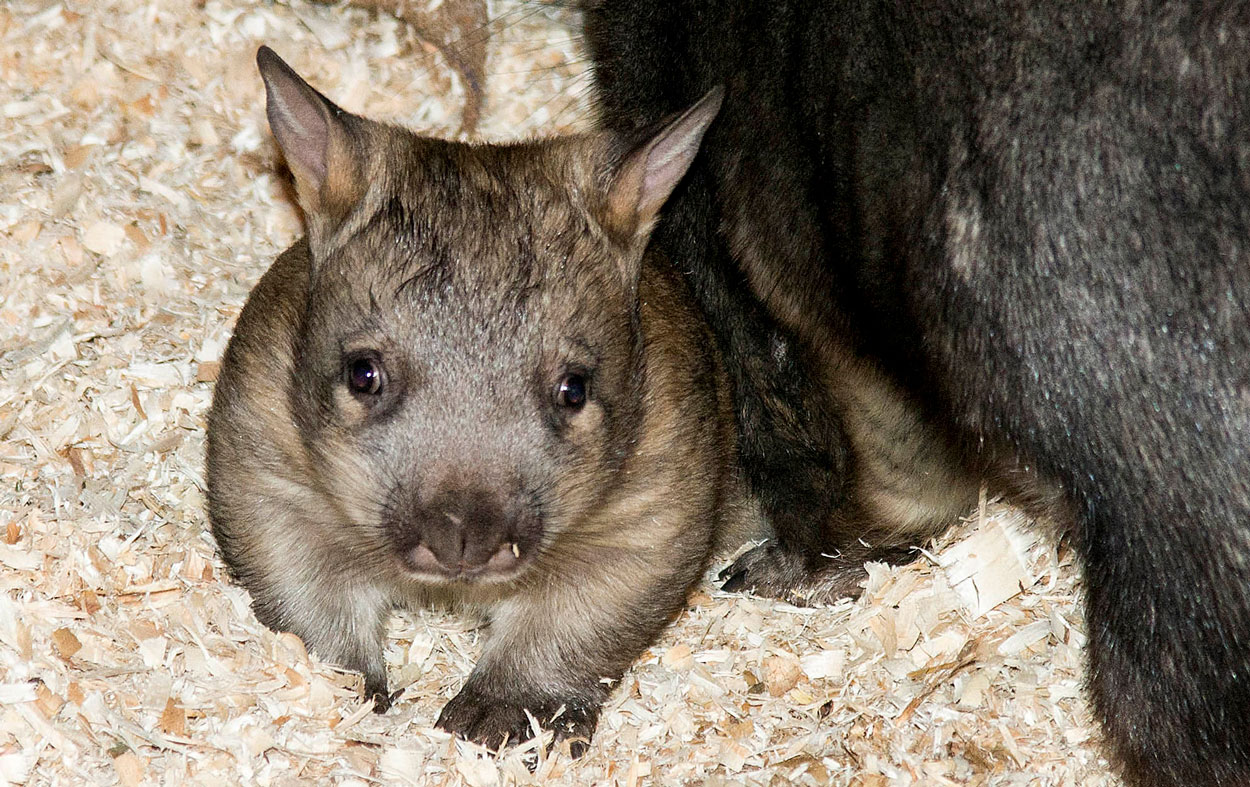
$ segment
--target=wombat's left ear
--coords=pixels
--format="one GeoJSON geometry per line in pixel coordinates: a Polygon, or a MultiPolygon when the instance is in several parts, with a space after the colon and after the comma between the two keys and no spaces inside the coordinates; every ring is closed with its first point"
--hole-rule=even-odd
{"type": "Polygon", "coordinates": [[[717,86],[704,95],[699,101],[669,123],[658,133],[626,156],[613,174],[607,191],[602,220],[605,229],[625,241],[643,238],[650,232],[660,208],[683,177],[698,151],[702,137],[721,107],[725,89],[717,86]]]}

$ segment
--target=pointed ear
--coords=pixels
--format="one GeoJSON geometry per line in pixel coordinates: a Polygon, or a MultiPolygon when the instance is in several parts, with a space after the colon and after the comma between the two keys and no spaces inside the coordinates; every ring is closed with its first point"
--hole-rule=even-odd
{"type": "Polygon", "coordinates": [[[365,159],[358,141],[352,133],[351,124],[364,122],[342,110],[309,85],[269,47],[261,46],[257,54],[257,65],[265,85],[269,125],[294,177],[299,203],[310,218],[342,219],[363,196],[365,189],[365,159]]]}
{"type": "Polygon", "coordinates": [[[717,86],[704,95],[699,101],[669,123],[654,136],[626,156],[611,177],[607,191],[603,219],[605,229],[628,243],[648,234],[660,209],[686,172],[698,151],[704,133],[718,113],[724,96],[724,88],[717,86]]]}

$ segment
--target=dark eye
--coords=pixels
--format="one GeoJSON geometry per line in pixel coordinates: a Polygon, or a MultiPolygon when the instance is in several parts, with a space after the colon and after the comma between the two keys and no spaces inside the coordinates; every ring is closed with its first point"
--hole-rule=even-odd
{"type": "Polygon", "coordinates": [[[348,386],[353,393],[364,395],[376,395],[382,392],[384,372],[380,361],[371,357],[360,357],[350,362],[347,369],[346,378],[348,386]]]}
{"type": "Polygon", "coordinates": [[[569,373],[562,377],[557,387],[556,396],[556,402],[558,406],[575,411],[580,410],[586,403],[588,396],[588,382],[584,376],[576,373],[569,373]]]}

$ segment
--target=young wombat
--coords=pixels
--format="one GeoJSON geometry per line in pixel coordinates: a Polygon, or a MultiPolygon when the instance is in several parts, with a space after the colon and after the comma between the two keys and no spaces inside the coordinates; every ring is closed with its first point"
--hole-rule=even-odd
{"type": "Polygon", "coordinates": [[[812,361],[830,353],[865,359],[910,400],[915,419],[962,457],[1018,457],[1028,472],[1059,482],[1072,520],[1070,535],[1084,568],[1089,626],[1090,691],[1114,755],[1133,785],[1250,784],[1250,191],[1250,17],[1245,3],[988,0],[805,2],[801,0],[589,0],[585,29],[606,125],[628,135],[721,83],[728,87],[724,110],[652,241],[681,260],[725,350],[736,402],[745,472],[775,527],[776,539],[735,566],[730,584],[781,593],[811,585],[831,570],[822,555],[849,542],[854,529],[825,526],[870,509],[854,480],[867,460],[860,427],[822,384],[812,361]]]}
{"type": "Polygon", "coordinates": [[[657,212],[690,163],[721,102],[718,90],[631,145],[601,134],[508,145],[470,145],[431,139],[345,113],[310,87],[267,47],[258,53],[271,129],[291,169],[308,234],[278,258],[249,297],[223,360],[208,427],[208,494],[213,533],[235,579],[250,590],[258,619],[273,628],[297,633],[319,655],[364,674],[366,691],[382,709],[388,704],[383,656],[384,621],[394,605],[453,603],[485,613],[489,635],[477,667],[437,720],[440,727],[493,747],[531,737],[527,710],[559,736],[588,739],[614,682],[683,605],[736,493],[731,405],[711,336],[671,265],[645,250],[657,212]]]}

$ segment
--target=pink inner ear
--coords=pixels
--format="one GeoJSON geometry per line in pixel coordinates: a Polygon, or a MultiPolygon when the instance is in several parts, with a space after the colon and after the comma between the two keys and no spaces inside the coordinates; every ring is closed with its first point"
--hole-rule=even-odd
{"type": "MultiPolygon", "coordinates": [[[[650,223],[685,174],[697,153],[704,133],[718,113],[724,93],[722,88],[716,87],[654,137],[641,149],[630,156],[620,170],[621,175],[612,190],[622,189],[636,190],[634,226],[641,227],[650,223]],[[621,182],[636,179],[640,173],[639,183],[621,182]]],[[[626,195],[612,195],[617,199],[626,195]]]]}
{"type": "Polygon", "coordinates": [[[648,152],[644,180],[641,191],[643,204],[656,199],[662,204],[688,169],[698,148],[698,138],[690,150],[680,144],[686,140],[678,140],[676,145],[671,139],[664,137],[648,152]]]}
{"type": "Polygon", "coordinates": [[[326,180],[328,168],[329,127],[328,120],[332,105],[274,53],[266,47],[262,47],[257,57],[259,68],[266,87],[268,120],[272,131],[297,180],[304,180],[311,193],[318,192],[326,180]]]}
{"type": "Polygon", "coordinates": [[[326,151],[328,147],[328,128],[323,116],[317,107],[306,102],[297,100],[292,102],[284,96],[277,99],[281,102],[276,113],[278,124],[272,114],[269,120],[274,132],[287,156],[298,160],[318,183],[323,182],[326,175],[326,151]]]}

